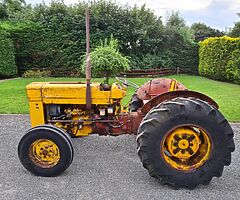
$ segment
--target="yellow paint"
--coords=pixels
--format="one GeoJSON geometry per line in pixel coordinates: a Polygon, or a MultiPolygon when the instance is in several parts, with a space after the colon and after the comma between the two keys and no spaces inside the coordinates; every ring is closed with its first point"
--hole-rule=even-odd
{"type": "MultiPolygon", "coordinates": [[[[86,84],[78,82],[67,83],[61,82],[34,82],[26,86],[29,103],[30,111],[30,115],[32,127],[44,124],[48,121],[45,118],[45,105],[50,104],[58,104],[77,105],[81,106],[86,105],[86,84]]],[[[109,105],[113,105],[118,99],[119,103],[123,97],[126,96],[126,88],[124,88],[117,83],[112,84],[111,90],[105,91],[100,83],[91,83],[91,88],[92,104],[94,105],[107,107],[109,105]]],[[[94,131],[90,122],[85,122],[81,124],[77,124],[55,123],[55,125],[65,129],[69,128],[69,126],[75,126],[71,128],[72,132],[77,136],[86,136],[94,131]]],[[[90,119],[90,111],[85,110],[84,112],[77,109],[71,111],[72,120],[83,120],[90,119]]],[[[120,112],[120,108],[117,105],[116,112],[120,112]]]]}
{"type": "MultiPolygon", "coordinates": [[[[88,136],[91,132],[92,134],[93,130],[91,126],[91,122],[84,122],[81,124],[79,124],[77,122],[73,123],[74,127],[72,129],[73,135],[77,136],[88,136]]],[[[74,111],[69,110],[66,112],[72,115],[72,119],[77,121],[78,120],[82,119],[83,120],[88,120],[90,119],[87,112],[77,109],[72,110],[74,111]]]]}
{"type": "Polygon", "coordinates": [[[211,151],[211,144],[210,139],[207,132],[200,128],[192,126],[182,126],[184,127],[179,127],[175,129],[168,133],[163,142],[162,148],[161,148],[165,161],[172,167],[179,170],[187,171],[195,169],[201,166],[209,159],[211,151]]]}
{"type": "Polygon", "coordinates": [[[87,136],[94,131],[91,125],[92,124],[91,122],[87,122],[79,123],[78,120],[89,120],[89,115],[88,117],[87,112],[76,109],[72,110],[68,109],[69,110],[65,111],[67,114],[72,116],[71,119],[75,121],[71,123],[61,123],[59,122],[52,124],[60,128],[62,128],[66,130],[70,128],[68,127],[71,126],[72,135],[76,136],[77,137],[83,136],[87,136]]]}
{"type": "Polygon", "coordinates": [[[173,155],[178,158],[189,158],[194,155],[197,151],[201,142],[198,135],[193,131],[195,130],[184,128],[178,128],[173,131],[169,135],[166,140],[168,147],[169,152],[173,155]],[[194,137],[194,139],[190,141],[191,137],[194,137]],[[193,152],[192,153],[191,155],[189,151],[193,152]],[[189,148],[190,150],[188,151],[189,148]],[[175,152],[176,150],[176,154],[175,152]]]}
{"type": "Polygon", "coordinates": [[[171,84],[170,82],[170,87],[169,91],[172,92],[170,91],[175,91],[176,90],[177,82],[176,80],[172,79],[171,84]]]}
{"type": "MultiPolygon", "coordinates": [[[[27,86],[27,94],[30,102],[42,100],[41,101],[46,104],[79,104],[86,105],[86,83],[55,83],[47,82],[49,83],[44,82],[42,83],[38,82],[34,82],[27,86]]],[[[126,90],[123,90],[119,84],[113,83],[111,91],[105,91],[101,90],[101,83],[91,83],[92,104],[98,104],[105,105],[113,103],[113,99],[122,99],[126,94],[126,90]]]]}
{"type": "Polygon", "coordinates": [[[184,139],[183,139],[181,140],[180,140],[178,144],[179,148],[183,149],[187,149],[188,148],[190,144],[189,144],[188,140],[184,139]]]}
{"type": "Polygon", "coordinates": [[[111,99],[122,99],[125,95],[126,97],[126,87],[119,86],[121,85],[117,83],[113,83],[111,89],[111,99]]]}
{"type": "Polygon", "coordinates": [[[45,124],[44,112],[43,103],[40,101],[33,102],[31,101],[29,102],[30,118],[31,122],[31,126],[34,127],[38,125],[42,125],[45,124]]]}
{"type": "Polygon", "coordinates": [[[59,162],[60,158],[60,152],[58,147],[53,141],[46,139],[38,139],[31,144],[29,151],[29,156],[32,161],[35,164],[43,168],[50,168],[54,166],[59,162]]]}

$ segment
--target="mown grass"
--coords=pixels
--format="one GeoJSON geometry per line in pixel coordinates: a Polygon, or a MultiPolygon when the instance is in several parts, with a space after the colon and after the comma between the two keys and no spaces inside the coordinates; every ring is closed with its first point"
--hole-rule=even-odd
{"type": "MultiPolygon", "coordinates": [[[[240,121],[240,85],[239,85],[211,80],[203,77],[197,76],[181,75],[168,76],[174,78],[184,84],[188,89],[198,91],[203,93],[209,96],[215,100],[220,106],[220,110],[225,116],[228,120],[233,121],[240,121]]],[[[84,79],[74,78],[47,78],[29,79],[17,78],[19,79],[7,80],[0,83],[0,113],[4,113],[8,114],[13,113],[17,114],[20,113],[28,113],[28,106],[25,88],[26,85],[32,82],[47,81],[84,81],[84,79]]],[[[130,78],[129,80],[141,85],[151,78],[130,78]]],[[[127,96],[124,99],[123,104],[126,104],[129,100],[135,89],[129,87],[127,96]]],[[[103,79],[92,79],[96,82],[103,81],[103,79]]],[[[111,83],[115,81],[114,79],[111,79],[111,83]]]]}

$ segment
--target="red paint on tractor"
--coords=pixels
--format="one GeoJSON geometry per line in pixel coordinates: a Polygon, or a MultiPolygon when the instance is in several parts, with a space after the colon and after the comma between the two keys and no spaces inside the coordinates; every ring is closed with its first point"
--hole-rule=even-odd
{"type": "Polygon", "coordinates": [[[130,113],[121,113],[116,120],[106,120],[103,122],[99,121],[94,123],[94,131],[100,135],[108,135],[117,136],[125,134],[137,134],[137,131],[140,124],[144,116],[144,115],[141,114],[141,112],[132,112],[130,113]]]}
{"type": "Polygon", "coordinates": [[[163,102],[164,101],[168,101],[172,99],[181,97],[186,98],[191,98],[191,97],[196,99],[200,99],[207,102],[211,105],[218,109],[219,107],[217,103],[214,100],[207,96],[201,93],[193,91],[189,91],[185,90],[186,91],[175,91],[169,92],[162,94],[159,95],[151,99],[151,100],[144,104],[142,108],[141,107],[141,112],[146,115],[153,107],[163,102]]]}
{"type": "Polygon", "coordinates": [[[137,95],[139,99],[144,100],[149,100],[156,96],[157,96],[161,94],[166,93],[170,91],[171,82],[174,81],[176,82],[176,86],[175,86],[174,90],[187,90],[187,89],[184,85],[177,81],[173,79],[165,78],[157,78],[159,79],[154,79],[149,81],[140,87],[137,91],[137,95]]]}

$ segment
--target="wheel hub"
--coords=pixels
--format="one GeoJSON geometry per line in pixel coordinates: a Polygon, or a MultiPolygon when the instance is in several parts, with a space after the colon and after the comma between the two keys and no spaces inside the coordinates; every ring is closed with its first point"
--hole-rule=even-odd
{"type": "Polygon", "coordinates": [[[183,150],[188,148],[189,147],[189,143],[188,140],[184,139],[183,139],[178,142],[178,146],[180,149],[184,149],[183,150]]]}
{"type": "Polygon", "coordinates": [[[56,165],[60,159],[60,152],[58,147],[53,141],[46,139],[39,139],[32,143],[29,150],[29,154],[32,161],[37,165],[44,168],[48,168],[56,165]]]}
{"type": "Polygon", "coordinates": [[[198,136],[193,130],[184,128],[178,128],[171,132],[171,134],[167,139],[168,149],[171,154],[176,157],[181,159],[188,158],[194,155],[197,151],[199,147],[200,142],[201,142],[198,136]]]}
{"type": "Polygon", "coordinates": [[[184,170],[188,170],[200,167],[208,158],[210,156],[211,144],[210,140],[207,133],[201,129],[193,126],[182,126],[184,127],[179,127],[175,129],[168,133],[164,141],[163,152],[164,157],[167,163],[173,167],[177,169],[184,170]]]}

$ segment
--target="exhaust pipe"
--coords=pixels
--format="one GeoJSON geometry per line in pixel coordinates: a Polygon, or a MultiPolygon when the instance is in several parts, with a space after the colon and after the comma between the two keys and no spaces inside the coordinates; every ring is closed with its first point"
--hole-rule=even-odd
{"type": "Polygon", "coordinates": [[[89,8],[87,7],[85,12],[86,24],[86,105],[87,109],[91,109],[92,100],[91,95],[91,71],[90,54],[90,22],[89,17],[90,19],[89,12],[89,8]]]}

